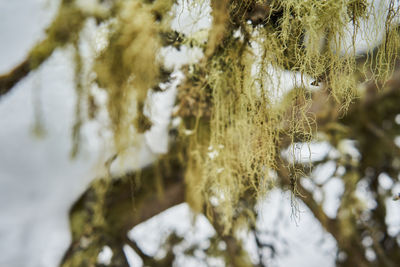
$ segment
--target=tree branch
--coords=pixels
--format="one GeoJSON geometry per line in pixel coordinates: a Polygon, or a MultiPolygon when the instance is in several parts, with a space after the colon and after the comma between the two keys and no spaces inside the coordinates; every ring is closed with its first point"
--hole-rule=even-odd
{"type": "Polygon", "coordinates": [[[62,266],[79,266],[88,262],[96,262],[97,256],[105,244],[123,244],[126,240],[126,235],[128,231],[138,224],[173,206],[183,202],[185,187],[183,180],[183,165],[171,157],[165,162],[154,164],[139,171],[117,178],[104,178],[95,180],[73,206],[70,212],[70,225],[72,236],[72,242],[62,261],[62,266]],[[158,188],[163,188],[163,192],[159,192],[158,188]]]}
{"type": "Polygon", "coordinates": [[[41,41],[32,48],[25,59],[17,66],[6,74],[0,75],[0,98],[13,89],[14,86],[31,72],[37,68],[50,57],[56,48],[64,46],[65,44],[77,41],[80,31],[87,16],[76,7],[74,1],[68,0],[63,0],[58,11],[57,15],[47,30],[47,34],[45,39],[41,41]]]}

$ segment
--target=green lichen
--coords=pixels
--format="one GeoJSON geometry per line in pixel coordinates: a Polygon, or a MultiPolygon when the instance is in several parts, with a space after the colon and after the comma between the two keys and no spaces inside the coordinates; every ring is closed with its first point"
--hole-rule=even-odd
{"type": "MultiPolygon", "coordinates": [[[[181,114],[190,114],[198,118],[206,116],[210,118],[209,133],[205,139],[194,134],[188,147],[190,157],[186,176],[189,194],[188,200],[195,209],[202,210],[205,204],[223,215],[219,218],[227,231],[233,227],[241,214],[239,207],[240,199],[245,196],[257,199],[268,191],[269,172],[273,170],[280,155],[277,148],[282,135],[288,136],[292,143],[299,142],[310,142],[317,127],[313,113],[309,110],[312,99],[310,91],[305,89],[311,86],[303,82],[282,101],[277,100],[276,96],[283,93],[280,88],[272,88],[267,84],[278,77],[267,70],[271,68],[294,72],[315,79],[314,84],[322,86],[328,92],[327,96],[333,98],[342,113],[346,110],[357,94],[360,75],[365,79],[367,74],[359,69],[354,41],[348,48],[349,28],[353,28],[350,37],[354,40],[356,35],[364,29],[360,26],[370,16],[372,5],[366,1],[345,0],[309,1],[289,0],[287,1],[211,1],[213,22],[205,52],[205,58],[200,69],[189,74],[188,79],[199,76],[195,82],[186,81],[193,86],[189,94],[188,85],[182,87],[183,93],[180,94],[181,114]],[[207,113],[198,104],[209,98],[209,109],[207,113]],[[193,102],[193,97],[202,101],[193,102]]],[[[369,70],[376,80],[385,80],[393,69],[399,43],[397,30],[393,19],[397,14],[397,10],[388,11],[385,27],[384,47],[375,57],[374,68],[369,70]]],[[[293,165],[289,166],[297,176],[302,176],[302,172],[293,165]]],[[[296,193],[295,185],[297,177],[293,177],[292,188],[296,193]]],[[[194,131],[202,131],[199,123],[194,131]]],[[[292,150],[293,157],[297,152],[292,150]]]]}
{"type": "MultiPolygon", "coordinates": [[[[316,121],[323,121],[322,115],[317,119],[310,108],[314,96],[310,87],[323,92],[318,97],[325,97],[335,112],[343,115],[357,96],[360,82],[369,80],[384,81],[391,75],[397,58],[400,39],[396,22],[399,11],[392,0],[388,6],[375,7],[368,0],[285,0],[244,0],[210,0],[212,23],[211,28],[189,36],[172,29],[170,24],[172,16],[180,16],[170,11],[175,1],[151,1],[131,0],[127,1],[115,1],[108,15],[108,44],[97,56],[93,66],[97,84],[105,90],[108,98],[106,105],[117,154],[138,141],[138,135],[151,128],[151,122],[142,111],[150,88],[157,89],[160,82],[168,80],[171,72],[165,70],[159,51],[164,45],[179,49],[183,46],[196,46],[203,50],[204,55],[199,63],[185,67],[186,79],[179,89],[177,103],[178,108],[174,115],[183,118],[177,139],[185,145],[181,150],[181,160],[186,169],[187,200],[194,210],[205,212],[210,215],[217,213],[225,234],[245,220],[252,220],[240,203],[242,199],[251,199],[255,201],[266,194],[270,188],[273,173],[281,156],[280,146],[287,147],[293,159],[288,167],[295,175],[291,179],[292,190],[295,194],[297,179],[304,174],[295,165],[296,148],[290,144],[311,142],[318,127],[316,121]],[[370,51],[361,56],[357,54],[357,36],[364,36],[383,29],[383,39],[379,47],[370,47],[370,51]],[[301,82],[283,80],[277,83],[282,73],[291,73],[293,77],[301,77],[301,82]],[[384,17],[383,23],[370,26],[367,21],[377,14],[384,17]],[[289,93],[283,90],[285,83],[295,84],[289,93]],[[198,37],[208,33],[207,41],[198,37]],[[304,81],[314,80],[312,85],[304,81]]],[[[66,5],[56,29],[81,27],[82,17],[76,7],[66,5]],[[65,14],[70,14],[75,18],[65,22],[65,14]]],[[[62,35],[59,30],[49,29],[50,40],[76,43],[75,35],[62,35]]],[[[209,3],[203,0],[185,1],[189,8],[209,3]]],[[[38,59],[50,48],[43,46],[35,54],[38,59]]]]}

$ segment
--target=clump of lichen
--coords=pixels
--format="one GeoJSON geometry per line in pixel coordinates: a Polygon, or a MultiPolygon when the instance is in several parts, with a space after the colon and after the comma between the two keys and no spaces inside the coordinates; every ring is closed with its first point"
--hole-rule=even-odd
{"type": "MultiPolygon", "coordinates": [[[[152,124],[143,112],[149,88],[155,88],[164,79],[168,80],[170,72],[164,70],[159,50],[164,46],[171,46],[179,50],[181,45],[196,46],[203,50],[204,55],[199,63],[185,67],[186,79],[178,90],[177,109],[174,115],[182,118],[178,140],[184,143],[181,159],[186,168],[187,199],[194,210],[208,213],[210,217],[218,219],[225,233],[249,215],[242,199],[253,199],[253,203],[268,191],[277,162],[281,156],[280,146],[290,147],[290,143],[306,143],[311,141],[318,126],[310,108],[312,100],[312,86],[317,90],[325,90],[330,103],[334,102],[338,111],[344,112],[356,96],[360,81],[370,80],[385,81],[392,71],[397,58],[399,45],[398,20],[398,7],[391,0],[388,7],[375,5],[367,0],[243,0],[210,0],[212,22],[206,43],[173,30],[170,25],[173,1],[149,0],[114,1],[108,16],[108,44],[96,58],[93,67],[98,85],[104,89],[108,97],[107,108],[117,152],[121,152],[135,141],[137,134],[146,131],[152,124]],[[356,53],[357,38],[381,29],[383,33],[380,47],[370,47],[370,51],[361,56],[356,53]],[[294,77],[301,76],[301,82],[283,81],[276,83],[282,72],[290,72],[294,77]],[[383,17],[383,23],[367,26],[369,19],[377,14],[383,17]],[[283,92],[284,83],[293,83],[291,92],[283,92]],[[312,84],[304,82],[312,79],[312,84]]],[[[207,5],[207,0],[192,1],[184,0],[187,5],[207,5]]],[[[290,168],[299,175],[293,158],[290,168]]],[[[296,177],[292,177],[292,189],[295,193],[296,177]]]]}
{"type": "Polygon", "coordinates": [[[322,87],[344,112],[357,94],[358,81],[373,76],[383,81],[392,71],[397,57],[398,32],[393,19],[397,14],[393,6],[387,12],[383,42],[384,48],[371,59],[362,61],[363,66],[371,66],[367,73],[360,68],[356,52],[356,35],[363,30],[362,24],[375,9],[365,0],[350,0],[304,1],[296,0],[278,1],[234,1],[211,1],[213,22],[203,60],[200,64],[200,70],[196,69],[188,73],[188,84],[192,78],[201,75],[202,83],[193,83],[197,100],[209,99],[209,113],[205,112],[195,104],[187,105],[194,100],[187,94],[189,85],[184,86],[178,98],[182,114],[194,117],[199,122],[209,116],[209,123],[196,123],[189,144],[189,159],[187,175],[188,201],[196,210],[212,209],[223,216],[218,217],[228,232],[243,211],[238,208],[241,198],[263,196],[267,192],[271,172],[280,156],[277,147],[285,135],[291,142],[310,142],[317,127],[314,116],[309,110],[311,102],[310,84],[301,83],[282,101],[277,100],[279,88],[271,88],[268,83],[278,77],[267,70],[273,68],[289,71],[314,79],[313,85],[322,87]],[[207,127],[209,134],[204,134],[202,127],[207,127]]]}
{"type": "Polygon", "coordinates": [[[150,122],[143,113],[143,109],[148,90],[158,84],[160,80],[160,71],[162,64],[157,53],[161,47],[160,33],[168,26],[169,19],[168,12],[174,1],[155,1],[148,3],[137,0],[133,1],[119,1],[115,8],[117,15],[114,21],[110,24],[109,45],[97,58],[94,67],[99,85],[107,89],[108,99],[108,112],[110,117],[115,138],[115,144],[119,152],[134,142],[135,138],[135,133],[147,130],[150,122]]]}

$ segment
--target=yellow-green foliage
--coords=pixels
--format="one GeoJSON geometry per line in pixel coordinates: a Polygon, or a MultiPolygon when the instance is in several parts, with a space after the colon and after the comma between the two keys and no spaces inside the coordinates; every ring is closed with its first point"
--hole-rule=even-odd
{"type": "Polygon", "coordinates": [[[211,196],[217,204],[215,209],[223,214],[220,219],[225,226],[230,227],[237,203],[247,190],[250,197],[257,197],[257,192],[263,189],[263,183],[269,169],[274,165],[276,149],[276,140],[278,127],[277,114],[273,113],[268,114],[268,97],[265,93],[256,90],[251,72],[252,62],[254,62],[254,57],[245,43],[232,38],[226,41],[226,49],[212,59],[209,64],[208,82],[212,89],[212,110],[209,141],[200,140],[198,143],[200,151],[198,157],[191,159],[196,161],[198,171],[187,176],[189,189],[197,192],[188,196],[193,196],[190,202],[200,208],[211,196]],[[198,198],[204,193],[205,199],[198,198]]]}
{"type": "Polygon", "coordinates": [[[99,84],[107,89],[108,93],[108,109],[113,128],[117,149],[119,152],[134,141],[135,133],[138,129],[133,127],[135,119],[139,118],[139,121],[148,123],[143,117],[143,108],[148,89],[158,84],[161,63],[157,55],[161,46],[161,42],[159,34],[168,23],[168,17],[167,13],[172,5],[172,1],[156,1],[152,4],[147,4],[139,0],[133,0],[129,1],[118,1],[116,8],[117,15],[116,20],[111,23],[111,31],[109,39],[109,44],[105,51],[97,58],[94,68],[97,74],[99,84]]]}
{"type": "MultiPolygon", "coordinates": [[[[183,139],[187,138],[186,146],[182,152],[186,166],[187,199],[194,209],[200,211],[208,210],[213,218],[218,219],[226,232],[250,215],[241,204],[241,198],[256,200],[267,192],[275,166],[281,155],[280,146],[289,147],[290,142],[309,142],[317,129],[316,120],[310,109],[312,101],[309,79],[313,80],[317,90],[326,90],[328,97],[344,112],[356,95],[359,82],[368,79],[384,81],[391,73],[398,54],[399,36],[397,27],[398,9],[391,0],[389,7],[379,6],[375,7],[366,0],[210,0],[213,22],[209,30],[207,43],[188,42],[193,37],[174,32],[170,26],[172,1],[152,0],[115,1],[109,15],[109,44],[96,59],[94,66],[98,84],[106,90],[108,97],[107,109],[111,120],[117,151],[121,151],[133,142],[138,131],[144,131],[150,126],[148,120],[142,112],[148,89],[156,86],[160,81],[162,63],[158,52],[163,45],[190,44],[202,48],[205,56],[197,65],[186,67],[186,80],[179,90],[177,103],[183,122],[181,134],[183,139]],[[381,31],[383,32],[381,46],[360,58],[356,55],[357,37],[381,31]],[[276,83],[280,73],[286,72],[302,78],[297,84],[287,80],[276,83]],[[383,17],[384,23],[365,26],[372,16],[383,17]],[[284,92],[285,83],[293,84],[291,93],[284,92]]],[[[183,0],[187,5],[208,4],[205,0],[183,0]]],[[[295,168],[293,163],[289,168],[295,168]]]]}
{"type": "MultiPolygon", "coordinates": [[[[267,70],[271,68],[291,71],[312,78],[326,90],[344,112],[356,95],[359,80],[367,77],[367,72],[360,72],[357,60],[355,36],[364,29],[360,26],[372,12],[378,12],[365,0],[335,0],[317,1],[313,0],[257,1],[211,1],[213,22],[203,64],[206,82],[201,89],[204,96],[197,99],[211,99],[209,124],[197,124],[195,131],[203,133],[202,127],[209,127],[209,135],[192,135],[189,151],[190,156],[186,178],[188,186],[188,200],[195,209],[204,210],[204,204],[221,215],[217,218],[228,232],[243,212],[239,206],[241,198],[255,198],[266,193],[270,172],[281,155],[277,148],[284,135],[292,142],[310,142],[317,127],[313,114],[308,111],[311,103],[309,84],[302,83],[281,101],[276,101],[280,88],[271,88],[270,83],[278,77],[267,70]]],[[[393,8],[387,14],[383,43],[384,47],[371,59],[362,62],[373,75],[375,79],[384,80],[391,73],[396,58],[399,41],[397,27],[392,21],[399,13],[393,8]]],[[[188,96],[183,93],[180,100],[185,110],[188,96]]],[[[196,71],[191,71],[189,77],[196,76],[196,71]]],[[[203,117],[205,112],[199,112],[196,117],[203,117]]],[[[300,171],[293,171],[301,176],[300,171]]]]}

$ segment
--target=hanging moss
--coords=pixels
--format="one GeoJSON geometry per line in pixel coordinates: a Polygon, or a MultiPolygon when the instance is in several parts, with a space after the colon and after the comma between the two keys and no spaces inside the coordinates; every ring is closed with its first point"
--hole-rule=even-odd
{"type": "Polygon", "coordinates": [[[94,67],[99,85],[107,89],[108,97],[108,109],[115,138],[115,143],[119,152],[134,141],[136,130],[142,131],[147,129],[149,120],[143,114],[143,107],[148,90],[159,83],[160,69],[163,63],[156,57],[161,45],[160,34],[169,23],[168,13],[174,1],[155,1],[151,3],[146,3],[138,1],[119,1],[116,8],[117,15],[116,20],[111,23],[109,45],[97,59],[94,67]],[[133,128],[134,124],[141,125],[146,122],[145,129],[141,127],[133,128]]]}
{"type": "MultiPolygon", "coordinates": [[[[351,0],[303,1],[297,0],[277,1],[211,1],[213,22],[205,52],[205,58],[199,69],[189,71],[185,85],[181,87],[178,101],[180,108],[179,114],[184,117],[194,116],[199,123],[202,118],[209,118],[210,124],[196,124],[188,146],[189,163],[186,176],[188,189],[188,201],[196,210],[204,210],[204,204],[220,213],[225,232],[232,228],[241,212],[238,206],[241,198],[251,192],[253,199],[266,194],[270,173],[280,155],[277,149],[282,134],[287,135],[292,142],[310,142],[317,127],[312,113],[309,109],[312,99],[310,91],[305,89],[309,84],[302,83],[281,101],[275,101],[280,88],[271,88],[268,83],[277,77],[268,72],[268,68],[282,69],[315,79],[314,85],[321,85],[335,101],[341,112],[345,112],[356,95],[360,74],[357,64],[355,35],[364,29],[360,27],[363,20],[367,20],[372,8],[369,2],[362,0],[351,0]],[[351,50],[346,46],[350,24],[353,28],[351,50]],[[209,134],[204,136],[202,127],[208,127],[209,134]]],[[[398,47],[398,32],[393,19],[398,12],[393,8],[388,13],[385,25],[384,47],[375,57],[374,68],[369,70],[376,79],[385,80],[393,69],[398,47]]],[[[301,176],[302,172],[296,170],[293,164],[294,172],[301,176]]],[[[188,129],[184,128],[181,134],[185,134],[188,129]]],[[[293,177],[294,186],[298,177],[293,177]]]]}
{"type": "MultiPolygon", "coordinates": [[[[162,47],[169,46],[179,49],[184,45],[202,48],[204,55],[198,64],[183,67],[187,79],[179,86],[175,116],[179,116],[183,122],[179,129],[180,157],[186,169],[187,200],[194,210],[217,214],[225,234],[245,220],[252,220],[240,202],[244,199],[256,200],[267,193],[277,162],[281,156],[280,145],[291,148],[293,158],[296,153],[295,148],[286,143],[308,143],[313,139],[318,127],[311,106],[313,96],[312,89],[326,92],[318,96],[329,98],[326,102],[333,106],[336,112],[344,113],[357,95],[360,82],[371,79],[383,83],[392,72],[397,58],[400,40],[397,23],[399,10],[394,1],[390,1],[388,6],[374,7],[369,0],[211,0],[183,1],[190,8],[196,5],[210,5],[213,21],[205,43],[194,36],[187,36],[170,28],[171,17],[180,15],[172,12],[173,0],[123,0],[113,1],[103,20],[107,21],[108,43],[95,59],[93,70],[96,74],[96,82],[107,94],[107,108],[117,153],[122,151],[137,140],[138,133],[143,133],[151,127],[151,123],[143,111],[149,88],[157,90],[159,83],[170,80],[171,71],[165,69],[159,52],[162,47]],[[356,35],[366,36],[371,29],[377,32],[383,28],[383,39],[379,47],[370,47],[371,52],[361,56],[356,54],[356,35]],[[366,27],[368,20],[376,14],[383,14],[384,23],[366,27]],[[280,73],[291,73],[293,77],[301,77],[301,83],[280,79],[280,73]],[[284,92],[284,83],[294,84],[291,92],[284,92]],[[312,86],[304,81],[313,80],[312,86]]],[[[48,32],[49,41],[78,44],[78,34],[68,34],[68,28],[78,32],[84,21],[85,15],[72,1],[64,1],[64,7],[48,32]]],[[[50,48],[39,45],[33,52],[32,66],[36,67],[50,48]]],[[[296,193],[297,176],[303,175],[293,162],[289,167],[296,175],[291,179],[292,189],[296,193]]],[[[77,125],[73,135],[78,140],[81,111],[77,106],[77,125]]],[[[78,98],[91,95],[78,86],[78,98]]],[[[95,119],[98,108],[90,108],[90,117],[95,119]]],[[[78,72],[81,58],[77,56],[78,72]]]]}

